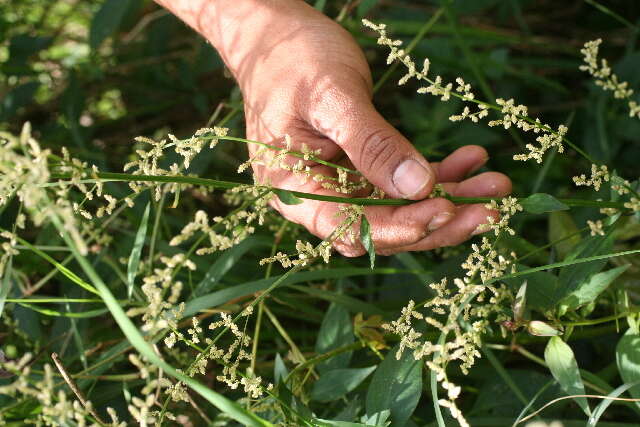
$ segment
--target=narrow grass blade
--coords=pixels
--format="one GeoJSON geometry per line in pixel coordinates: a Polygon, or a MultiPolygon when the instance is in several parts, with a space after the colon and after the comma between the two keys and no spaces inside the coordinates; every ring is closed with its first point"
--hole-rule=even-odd
{"type": "Polygon", "coordinates": [[[26,246],[32,251],[49,262],[59,271],[65,276],[78,285],[88,291],[97,295],[101,295],[99,293],[93,286],[86,282],[66,267],[58,262],[54,259],[44,252],[38,249],[25,240],[18,237],[18,239],[22,244],[26,246]]]}
{"type": "MultiPolygon", "coordinates": [[[[587,427],[594,427],[597,425],[600,418],[613,401],[613,399],[607,399],[605,398],[594,410],[588,422],[587,427]]],[[[621,394],[634,387],[640,385],[640,381],[638,381],[633,383],[625,384],[617,388],[607,395],[607,397],[615,398],[621,395],[621,394]]]]}
{"type": "Polygon", "coordinates": [[[147,232],[148,223],[150,208],[150,202],[148,202],[143,215],[135,238],[133,247],[128,261],[127,278],[127,292],[128,298],[131,298],[133,291],[135,278],[139,267],[142,250],[143,249],[147,232]]]}
{"type": "Polygon", "coordinates": [[[1,319],[6,299],[9,294],[11,286],[11,277],[13,273],[12,269],[12,265],[13,257],[9,257],[9,258],[5,267],[4,274],[2,278],[1,286],[0,291],[0,317],[1,319]]]}

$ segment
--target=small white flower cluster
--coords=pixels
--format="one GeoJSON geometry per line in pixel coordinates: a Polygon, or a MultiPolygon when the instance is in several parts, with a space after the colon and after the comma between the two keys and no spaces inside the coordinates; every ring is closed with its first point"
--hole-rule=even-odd
{"type": "MultiPolygon", "coordinates": [[[[503,276],[506,272],[515,270],[515,265],[512,260],[517,256],[512,252],[510,259],[498,253],[486,236],[479,245],[472,245],[472,251],[461,266],[465,272],[465,277],[453,279],[453,287],[448,289],[448,279],[428,285],[436,294],[422,306],[430,310],[436,317],[425,315],[418,311],[413,300],[403,309],[399,318],[383,326],[383,328],[399,336],[400,344],[396,357],[399,358],[404,350],[411,349],[416,360],[425,359],[428,368],[436,373],[438,381],[447,392],[447,399],[441,399],[438,404],[447,408],[461,426],[469,426],[455,402],[460,393],[460,388],[449,381],[446,372],[446,366],[453,361],[457,361],[461,370],[466,375],[480,355],[479,349],[482,337],[490,328],[492,323],[499,323],[509,319],[509,313],[506,308],[514,298],[512,292],[504,285],[496,285],[491,282],[503,276]],[[417,331],[413,324],[415,320],[421,320],[431,327],[447,336],[453,334],[444,344],[436,344],[422,339],[422,333],[417,331]]],[[[513,215],[522,209],[515,198],[504,198],[500,204],[494,202],[487,207],[501,211],[501,221],[488,224],[498,233],[511,230],[507,222],[513,215]]]]}
{"type": "Polygon", "coordinates": [[[15,248],[17,244],[17,237],[14,233],[7,231],[2,231],[0,234],[0,238],[7,239],[0,244],[2,251],[0,255],[0,277],[4,277],[4,270],[8,262],[11,257],[19,254],[19,251],[15,248]]]}
{"type": "MultiPolygon", "coordinates": [[[[78,228],[78,224],[68,194],[68,185],[61,185],[54,187],[47,187],[51,179],[49,159],[52,155],[50,150],[41,148],[38,142],[31,136],[31,125],[27,122],[23,126],[20,136],[16,137],[8,133],[0,132],[0,207],[6,204],[15,197],[20,201],[35,226],[40,226],[53,216],[57,216],[63,223],[65,229],[82,254],[86,254],[88,249],[78,228]]],[[[20,217],[15,220],[24,227],[25,217],[20,217]]]]}
{"type": "Polygon", "coordinates": [[[528,108],[523,105],[516,105],[513,99],[505,100],[500,98],[496,99],[497,106],[492,106],[484,102],[476,101],[475,96],[471,89],[471,85],[465,82],[461,77],[457,77],[455,88],[453,83],[444,84],[441,76],[436,76],[433,80],[428,77],[430,61],[425,59],[422,70],[418,72],[416,65],[407,52],[401,48],[402,44],[401,40],[392,40],[387,35],[385,24],[376,24],[364,19],[362,24],[377,32],[379,36],[377,44],[385,46],[391,50],[387,60],[387,65],[397,60],[406,67],[407,73],[400,79],[399,84],[404,84],[411,78],[428,82],[428,86],[421,87],[416,91],[421,94],[427,93],[439,97],[443,101],[448,101],[453,95],[464,102],[473,103],[479,109],[473,113],[469,106],[465,106],[461,114],[450,116],[450,120],[455,122],[468,119],[475,123],[488,116],[488,108],[499,109],[502,115],[502,119],[490,121],[488,126],[496,126],[500,125],[507,129],[514,126],[525,132],[532,131],[539,135],[536,139],[538,146],[531,144],[525,145],[529,152],[513,156],[514,160],[525,160],[533,159],[540,163],[545,152],[553,147],[557,147],[559,152],[563,152],[564,148],[562,144],[563,138],[569,129],[561,124],[555,132],[551,126],[544,124],[537,118],[533,119],[528,116],[528,108]]]}
{"type": "MultiPolygon", "coordinates": [[[[140,391],[139,396],[132,396],[128,409],[133,418],[141,425],[154,425],[157,421],[157,417],[158,411],[151,410],[154,406],[163,407],[157,400],[160,391],[169,389],[172,385],[170,381],[162,376],[162,373],[156,365],[148,363],[145,358],[132,353],[128,357],[131,364],[135,366],[139,372],[140,378],[147,382],[140,391]]],[[[171,414],[165,412],[166,417],[173,419],[171,414]]]]}
{"type": "Polygon", "coordinates": [[[523,207],[518,202],[517,198],[508,196],[500,200],[500,204],[494,200],[484,206],[488,209],[499,211],[500,218],[497,222],[493,217],[487,217],[488,223],[480,226],[481,227],[487,227],[492,230],[493,230],[496,236],[503,231],[508,233],[511,235],[515,235],[515,231],[509,226],[509,222],[512,216],[518,212],[523,211],[523,207]]]}
{"type": "MultiPolygon", "coordinates": [[[[344,194],[350,194],[360,189],[365,188],[369,183],[362,175],[356,180],[349,179],[349,171],[336,167],[337,177],[330,176],[315,172],[312,164],[320,160],[321,149],[313,150],[303,143],[300,152],[292,150],[293,141],[289,135],[285,134],[284,139],[285,147],[281,150],[275,150],[269,147],[263,146],[258,149],[250,158],[239,166],[238,173],[244,172],[251,166],[261,166],[271,169],[279,169],[288,171],[299,178],[302,185],[310,179],[319,183],[324,189],[331,189],[344,194]]],[[[261,185],[267,185],[270,184],[266,182],[261,185]]]]}
{"type": "Polygon", "coordinates": [[[624,207],[632,210],[635,212],[640,212],[640,199],[636,197],[631,197],[629,201],[625,203],[624,202],[624,207]]]}
{"type": "Polygon", "coordinates": [[[322,258],[326,264],[328,263],[331,255],[331,243],[327,241],[322,241],[319,245],[315,247],[309,242],[304,242],[300,240],[297,240],[296,245],[296,255],[289,255],[279,251],[273,257],[264,258],[260,260],[260,265],[276,262],[279,262],[283,268],[289,268],[293,266],[305,266],[309,265],[311,261],[317,258],[322,258]]]}
{"type": "Polygon", "coordinates": [[[497,99],[496,103],[502,107],[501,112],[503,115],[503,119],[489,122],[488,126],[502,125],[506,130],[513,125],[525,132],[532,131],[536,134],[541,134],[536,137],[537,146],[533,144],[526,144],[527,153],[519,154],[513,156],[513,160],[526,161],[532,159],[538,163],[542,162],[543,155],[549,150],[556,146],[559,153],[564,153],[564,148],[562,141],[568,130],[567,126],[559,125],[557,131],[553,131],[550,125],[543,124],[539,118],[532,119],[528,119],[527,107],[523,105],[515,105],[513,99],[507,100],[497,99]]]}
{"type": "Polygon", "coordinates": [[[590,229],[590,234],[593,236],[600,235],[604,237],[605,233],[603,229],[603,224],[601,220],[591,221],[592,220],[587,220],[587,224],[590,229]]]}
{"type": "Polygon", "coordinates": [[[591,175],[588,179],[585,174],[578,176],[574,176],[573,180],[576,186],[592,186],[595,191],[599,191],[604,181],[608,183],[611,177],[606,165],[599,166],[592,163],[591,170],[591,175]]]}
{"type": "MultiPolygon", "coordinates": [[[[100,424],[88,423],[86,419],[92,419],[91,412],[91,401],[86,401],[86,408],[78,401],[66,394],[66,384],[58,388],[54,385],[53,367],[49,364],[44,364],[44,375],[39,374],[32,376],[31,364],[33,360],[32,353],[26,353],[18,360],[0,362],[0,370],[13,373],[16,381],[0,386],[0,394],[11,396],[15,398],[32,398],[39,402],[42,407],[40,413],[35,416],[35,425],[59,425],[96,426],[100,424]]],[[[125,423],[120,421],[112,408],[107,408],[110,415],[112,414],[112,422],[107,426],[114,427],[125,427],[125,423]]],[[[0,422],[3,419],[0,414],[0,422]]]]}
{"type": "MultiPolygon", "coordinates": [[[[196,155],[200,153],[206,142],[210,142],[208,147],[213,148],[220,138],[228,135],[228,129],[220,127],[204,128],[197,130],[190,139],[179,140],[174,135],[169,135],[170,143],[165,139],[158,141],[151,138],[140,136],[135,138],[136,142],[149,145],[149,150],[139,149],[135,151],[138,159],[124,164],[123,171],[136,175],[177,175],[182,168],[187,169],[196,155]],[[169,166],[168,170],[160,167],[160,163],[165,153],[166,148],[174,147],[175,153],[183,157],[182,167],[176,163],[169,166]]],[[[188,185],[175,183],[163,184],[152,182],[129,182],[129,186],[134,192],[138,193],[145,189],[154,189],[154,196],[156,201],[160,199],[164,187],[168,188],[170,193],[175,193],[188,185]]]]}
{"type": "Polygon", "coordinates": [[[183,303],[177,306],[183,286],[182,282],[174,279],[176,270],[184,266],[193,272],[197,267],[191,260],[187,259],[184,253],[179,253],[171,257],[161,256],[160,261],[164,264],[164,268],[157,268],[153,270],[153,273],[144,277],[141,289],[147,300],[147,305],[140,307],[132,308],[127,311],[127,315],[131,317],[142,315],[143,326],[142,330],[150,332],[156,332],[171,326],[172,322],[180,318],[180,314],[183,309],[183,303]],[[167,291],[171,291],[169,295],[166,295],[167,291]]]}
{"type": "Polygon", "coordinates": [[[226,199],[231,204],[241,204],[240,208],[234,210],[224,217],[217,216],[212,218],[205,212],[201,210],[196,212],[193,221],[185,225],[179,234],[173,237],[170,242],[170,246],[177,246],[190,239],[197,233],[203,233],[207,238],[208,242],[207,246],[201,247],[196,250],[196,255],[204,255],[227,249],[239,243],[255,231],[254,224],[262,225],[268,209],[269,191],[258,186],[246,185],[248,186],[240,186],[230,190],[226,193],[226,199]]]}
{"type": "MultiPolygon", "coordinates": [[[[186,374],[192,377],[197,374],[206,374],[208,362],[211,360],[223,366],[222,374],[217,376],[217,380],[224,383],[232,389],[237,389],[240,384],[249,397],[255,399],[261,397],[264,393],[264,389],[270,390],[273,386],[272,384],[263,385],[261,377],[246,376],[238,373],[238,369],[241,362],[251,360],[251,354],[245,350],[251,343],[251,338],[234,323],[232,316],[224,312],[220,312],[221,319],[209,325],[209,330],[228,329],[234,338],[227,348],[218,347],[211,338],[203,338],[207,345],[206,349],[197,355],[196,359],[187,370],[186,374]]],[[[199,325],[199,321],[194,317],[192,321],[193,328],[188,329],[189,338],[175,329],[165,340],[165,344],[171,348],[178,340],[192,346],[201,341],[202,329],[199,325]]],[[[173,400],[186,400],[186,389],[183,384],[179,382],[170,390],[173,400]]],[[[253,311],[252,307],[248,306],[241,313],[241,317],[249,317],[253,311]]]]}
{"type": "MultiPolygon", "coordinates": [[[[278,262],[285,268],[289,268],[293,266],[308,266],[315,258],[322,258],[325,263],[328,263],[332,252],[332,244],[340,239],[354,242],[356,237],[356,233],[352,225],[358,222],[364,213],[363,207],[356,205],[344,205],[339,208],[338,214],[344,217],[343,221],[337,227],[332,234],[315,247],[311,243],[298,240],[296,243],[296,254],[292,255],[286,254],[282,252],[278,252],[273,256],[260,260],[260,265],[276,262],[278,262]]],[[[371,197],[378,197],[381,193],[375,190],[371,197]]]]}
{"type": "Polygon", "coordinates": [[[597,39],[585,43],[584,47],[581,50],[585,64],[580,66],[580,70],[587,72],[595,78],[595,83],[606,91],[612,91],[615,99],[624,99],[628,101],[629,117],[635,117],[640,118],[640,105],[635,101],[631,99],[634,93],[633,89],[629,88],[629,83],[625,81],[621,81],[615,73],[613,73],[606,59],[601,59],[598,62],[599,48],[603,39],[597,39]]]}

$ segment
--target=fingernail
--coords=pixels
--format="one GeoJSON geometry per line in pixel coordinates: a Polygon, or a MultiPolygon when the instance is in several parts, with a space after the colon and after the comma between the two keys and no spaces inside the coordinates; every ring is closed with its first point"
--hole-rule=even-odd
{"type": "Polygon", "coordinates": [[[484,233],[490,230],[490,226],[487,224],[481,224],[476,227],[476,228],[471,234],[471,236],[476,236],[476,235],[484,233]]]}
{"type": "Polygon", "coordinates": [[[422,190],[432,179],[432,174],[422,165],[417,161],[413,159],[407,159],[398,166],[394,172],[393,177],[393,183],[397,191],[404,197],[412,197],[422,190]]]}
{"type": "Polygon", "coordinates": [[[432,218],[428,225],[428,230],[432,232],[438,229],[448,222],[453,218],[454,214],[447,212],[443,212],[439,214],[432,218]]]}

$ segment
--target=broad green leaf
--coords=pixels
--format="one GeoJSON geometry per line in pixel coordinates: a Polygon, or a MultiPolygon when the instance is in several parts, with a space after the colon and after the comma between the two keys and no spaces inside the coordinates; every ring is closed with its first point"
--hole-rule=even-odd
{"type": "Polygon", "coordinates": [[[360,235],[360,240],[364,247],[367,251],[369,256],[371,269],[373,269],[375,265],[375,256],[376,256],[374,244],[371,235],[371,229],[370,224],[364,214],[361,218],[360,235]]]}
{"type": "Polygon", "coordinates": [[[327,402],[339,399],[346,394],[352,391],[360,385],[376,368],[376,366],[372,366],[367,368],[338,369],[325,372],[321,376],[314,384],[311,393],[311,399],[322,402],[327,402]]]}
{"type": "Polygon", "coordinates": [[[631,265],[629,264],[596,274],[579,284],[577,288],[567,296],[560,301],[559,305],[562,313],[568,310],[574,310],[582,306],[595,300],[600,293],[601,293],[631,265]]]}
{"type": "MultiPolygon", "coordinates": [[[[347,309],[338,304],[332,303],[329,308],[324,317],[318,334],[315,346],[315,352],[318,354],[323,354],[340,347],[348,345],[354,342],[353,326],[347,309]]],[[[316,365],[317,371],[323,374],[332,370],[348,367],[353,352],[346,352],[337,355],[316,365]]]]}
{"type": "Polygon", "coordinates": [[[549,214],[548,235],[549,242],[559,241],[553,245],[558,255],[558,259],[564,259],[581,240],[581,237],[575,224],[571,216],[567,212],[557,211],[549,214]]]}
{"type": "MultiPolygon", "coordinates": [[[[591,276],[599,272],[608,263],[607,259],[601,259],[573,265],[562,268],[558,277],[560,286],[557,288],[555,296],[556,300],[560,300],[569,295],[578,288],[580,284],[591,276]]],[[[613,245],[613,236],[610,230],[606,236],[590,236],[579,243],[564,260],[571,261],[582,258],[587,258],[611,252],[613,245]]]]}
{"type": "Polygon", "coordinates": [[[366,400],[366,412],[367,416],[386,410],[390,410],[392,426],[403,426],[416,408],[422,392],[422,362],[414,359],[412,351],[404,351],[398,361],[395,356],[399,347],[398,345],[387,353],[387,355],[374,374],[369,387],[366,400]]]}
{"type": "MultiPolygon", "coordinates": [[[[623,381],[627,384],[635,383],[640,381],[640,335],[636,334],[631,328],[621,337],[616,348],[616,359],[618,370],[623,381]]],[[[640,398],[640,389],[635,388],[629,392],[635,398],[640,398]]]]}
{"type": "Polygon", "coordinates": [[[225,274],[249,251],[260,245],[270,244],[266,239],[260,239],[256,237],[249,237],[238,244],[224,251],[207,272],[201,282],[197,284],[192,295],[194,297],[201,296],[204,292],[209,291],[216,286],[225,274]]]}
{"type": "Polygon", "coordinates": [[[101,45],[103,41],[114,33],[119,27],[126,12],[130,5],[130,0],[106,0],[94,16],[91,23],[89,38],[90,49],[95,50],[101,45]]]}
{"type": "MultiPolygon", "coordinates": [[[[580,374],[579,369],[572,350],[561,338],[554,336],[549,341],[545,349],[545,360],[552,375],[558,382],[567,395],[585,395],[584,386],[580,374]]],[[[574,399],[587,415],[591,414],[586,397],[578,397],[574,399]]]]}
{"type": "Polygon", "coordinates": [[[520,202],[521,205],[526,212],[537,214],[564,210],[568,210],[570,206],[568,206],[549,194],[543,193],[537,193],[531,195],[520,202]]]}
{"type": "Polygon", "coordinates": [[[273,191],[277,196],[281,202],[287,205],[297,205],[303,203],[303,200],[294,195],[293,193],[287,190],[279,189],[273,189],[273,191]]]}
{"type": "MultiPolygon", "coordinates": [[[[551,273],[543,271],[540,271],[527,275],[526,300],[526,307],[530,309],[535,309],[541,311],[545,311],[554,307],[556,303],[554,296],[556,289],[559,285],[557,276],[551,273]]],[[[505,280],[511,287],[514,291],[519,290],[523,280],[515,278],[505,280]]],[[[519,265],[517,270],[524,271],[528,267],[519,265]]]]}
{"type": "Polygon", "coordinates": [[[150,208],[150,202],[148,202],[144,212],[138,229],[135,238],[134,242],[128,262],[127,275],[127,292],[128,298],[131,298],[133,291],[135,278],[138,271],[142,250],[144,246],[147,230],[150,208]]]}

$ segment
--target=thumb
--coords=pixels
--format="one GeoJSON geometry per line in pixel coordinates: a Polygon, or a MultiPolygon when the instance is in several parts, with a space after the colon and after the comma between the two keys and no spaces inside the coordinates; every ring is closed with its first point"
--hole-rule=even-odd
{"type": "Polygon", "coordinates": [[[369,99],[356,102],[343,102],[333,103],[334,109],[324,109],[319,120],[315,123],[321,125],[319,130],[330,138],[342,148],[356,168],[373,184],[382,189],[389,197],[419,200],[427,197],[436,181],[436,174],[427,161],[412,145],[408,140],[404,137],[377,112],[369,99]]]}

